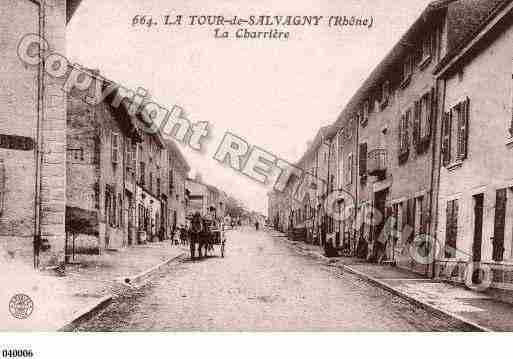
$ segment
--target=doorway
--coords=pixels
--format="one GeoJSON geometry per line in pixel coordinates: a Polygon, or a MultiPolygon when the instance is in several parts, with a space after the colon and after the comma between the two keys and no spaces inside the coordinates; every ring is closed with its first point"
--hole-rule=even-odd
{"type": "Polygon", "coordinates": [[[472,275],[472,283],[477,284],[481,283],[481,273],[479,263],[481,262],[482,240],[483,218],[483,214],[484,194],[481,193],[473,196],[474,210],[474,230],[472,258],[474,265],[472,266],[473,270],[472,275]]]}
{"type": "MultiPolygon", "coordinates": [[[[385,244],[381,240],[383,237],[382,231],[383,231],[385,225],[386,207],[386,201],[388,193],[388,189],[387,189],[374,193],[374,210],[381,215],[381,219],[378,223],[374,224],[372,234],[372,248],[371,257],[379,261],[383,260],[385,253],[385,244]]],[[[373,217],[373,223],[377,220],[373,217]]]]}

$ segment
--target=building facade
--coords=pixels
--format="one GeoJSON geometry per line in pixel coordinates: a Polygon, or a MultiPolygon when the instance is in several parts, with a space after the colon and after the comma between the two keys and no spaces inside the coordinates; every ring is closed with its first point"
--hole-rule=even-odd
{"type": "Polygon", "coordinates": [[[440,64],[436,71],[444,92],[441,119],[442,125],[438,134],[441,142],[441,166],[439,174],[439,198],[437,239],[440,244],[435,274],[440,278],[475,283],[490,282],[493,287],[512,290],[513,286],[513,165],[512,157],[513,143],[513,34],[513,6],[510,0],[499,5],[480,27],[480,31],[474,34],[440,64]]]}
{"type": "Polygon", "coordinates": [[[48,42],[48,50],[65,54],[65,28],[80,0],[55,0],[50,3],[37,0],[16,0],[12,1],[2,1],[0,5],[2,42],[0,49],[2,68],[0,86],[0,172],[0,241],[2,249],[8,258],[32,264],[36,268],[44,269],[62,265],[64,261],[65,233],[66,131],[66,100],[59,81],[46,73],[41,62],[35,66],[27,66],[17,55],[18,43],[27,34],[38,34],[48,42]]]}
{"type": "Polygon", "coordinates": [[[69,241],[73,241],[72,247],[84,251],[89,251],[120,248],[132,243],[133,235],[130,231],[133,227],[134,185],[131,155],[135,141],[140,141],[141,135],[123,104],[116,109],[107,100],[93,106],[86,103],[85,97],[88,93],[74,92],[67,97],[67,172],[66,231],[69,241]]]}
{"type": "MultiPolygon", "coordinates": [[[[323,149],[316,144],[318,167],[314,173],[328,188],[328,192],[343,191],[344,195],[337,201],[338,213],[344,213],[340,218],[327,218],[322,193],[317,195],[317,207],[314,211],[317,219],[311,227],[320,227],[321,244],[325,241],[339,253],[343,252],[382,263],[391,263],[431,276],[435,266],[429,261],[418,260],[428,248],[427,235],[433,237],[444,233],[443,224],[438,231],[439,223],[447,222],[443,209],[446,203],[438,204],[439,192],[441,201],[445,201],[464,185],[469,186],[476,183],[465,178],[482,167],[478,162],[467,171],[459,170],[463,177],[446,173],[442,160],[448,135],[441,132],[441,124],[451,113],[444,102],[450,91],[455,92],[449,100],[453,102],[462,96],[464,75],[450,77],[444,72],[444,81],[439,81],[436,73],[467,37],[475,36],[475,32],[496,8],[509,1],[493,0],[444,0],[430,3],[407,31],[358,89],[329,130],[323,149]]],[[[293,203],[292,226],[300,226],[303,218],[297,212],[305,210],[304,204],[293,203]]],[[[278,205],[287,201],[290,194],[287,187],[281,194],[272,193],[272,202],[278,205]]],[[[307,173],[311,164],[309,147],[297,165],[307,173]]],[[[490,62],[490,70],[498,66],[510,72],[511,64],[497,63],[508,58],[508,53],[500,53],[504,57],[490,62]]],[[[284,214],[270,209],[270,220],[282,224],[277,219],[284,214]]],[[[465,110],[472,106],[460,101],[450,105],[465,110]]],[[[458,131],[464,134],[472,132],[460,125],[459,130],[452,126],[455,137],[458,131]]],[[[477,88],[480,78],[476,75],[467,80],[477,88]]],[[[486,71],[481,75],[493,82],[495,77],[486,71]]],[[[450,146],[463,148],[462,142],[453,140],[450,146]]],[[[458,162],[454,165],[446,163],[450,168],[462,167],[458,162]]],[[[505,174],[499,176],[499,182],[507,181],[505,174]]],[[[512,78],[509,72],[504,78],[512,78]]],[[[457,211],[452,208],[451,217],[457,211]]]]}
{"type": "Polygon", "coordinates": [[[179,226],[184,226],[186,222],[186,209],[188,199],[186,195],[186,183],[190,169],[190,167],[177,146],[172,140],[166,140],[168,161],[168,175],[164,177],[167,178],[167,185],[169,196],[169,210],[168,217],[170,220],[168,226],[168,233],[172,233],[179,226]]]}

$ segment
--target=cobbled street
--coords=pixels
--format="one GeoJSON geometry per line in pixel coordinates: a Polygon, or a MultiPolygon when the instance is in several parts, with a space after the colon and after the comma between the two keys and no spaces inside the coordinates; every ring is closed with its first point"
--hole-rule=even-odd
{"type": "Polygon", "coordinates": [[[256,231],[247,227],[228,232],[226,256],[221,259],[217,246],[215,256],[205,259],[193,261],[184,259],[168,266],[143,287],[118,296],[105,310],[76,329],[91,331],[115,331],[122,330],[184,331],[199,330],[222,331],[244,331],[248,330],[271,331],[326,330],[341,331],[431,331],[464,330],[455,323],[438,318],[427,312],[394,295],[336,267],[331,267],[317,258],[299,253],[286,239],[274,236],[264,231],[256,231]]]}

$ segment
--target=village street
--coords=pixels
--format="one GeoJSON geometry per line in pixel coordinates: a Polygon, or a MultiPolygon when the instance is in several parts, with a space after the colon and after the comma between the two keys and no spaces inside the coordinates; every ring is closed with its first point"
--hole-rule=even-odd
{"type": "Polygon", "coordinates": [[[184,259],[168,266],[165,270],[142,287],[119,297],[103,311],[76,329],[89,331],[148,330],[160,331],[217,330],[229,331],[260,330],[278,331],[289,330],[337,330],[400,331],[463,330],[457,324],[438,318],[427,312],[394,295],[336,267],[331,267],[319,259],[299,253],[285,238],[277,236],[275,232],[257,231],[247,226],[229,232],[225,259],[217,255],[197,262],[184,259]]]}

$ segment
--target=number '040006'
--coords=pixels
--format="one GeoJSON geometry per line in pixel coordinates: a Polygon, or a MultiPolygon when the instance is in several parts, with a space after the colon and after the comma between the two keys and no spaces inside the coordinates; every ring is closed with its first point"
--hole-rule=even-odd
{"type": "Polygon", "coordinates": [[[5,349],[3,350],[2,351],[2,358],[29,358],[33,357],[33,351],[30,349],[5,349]]]}

